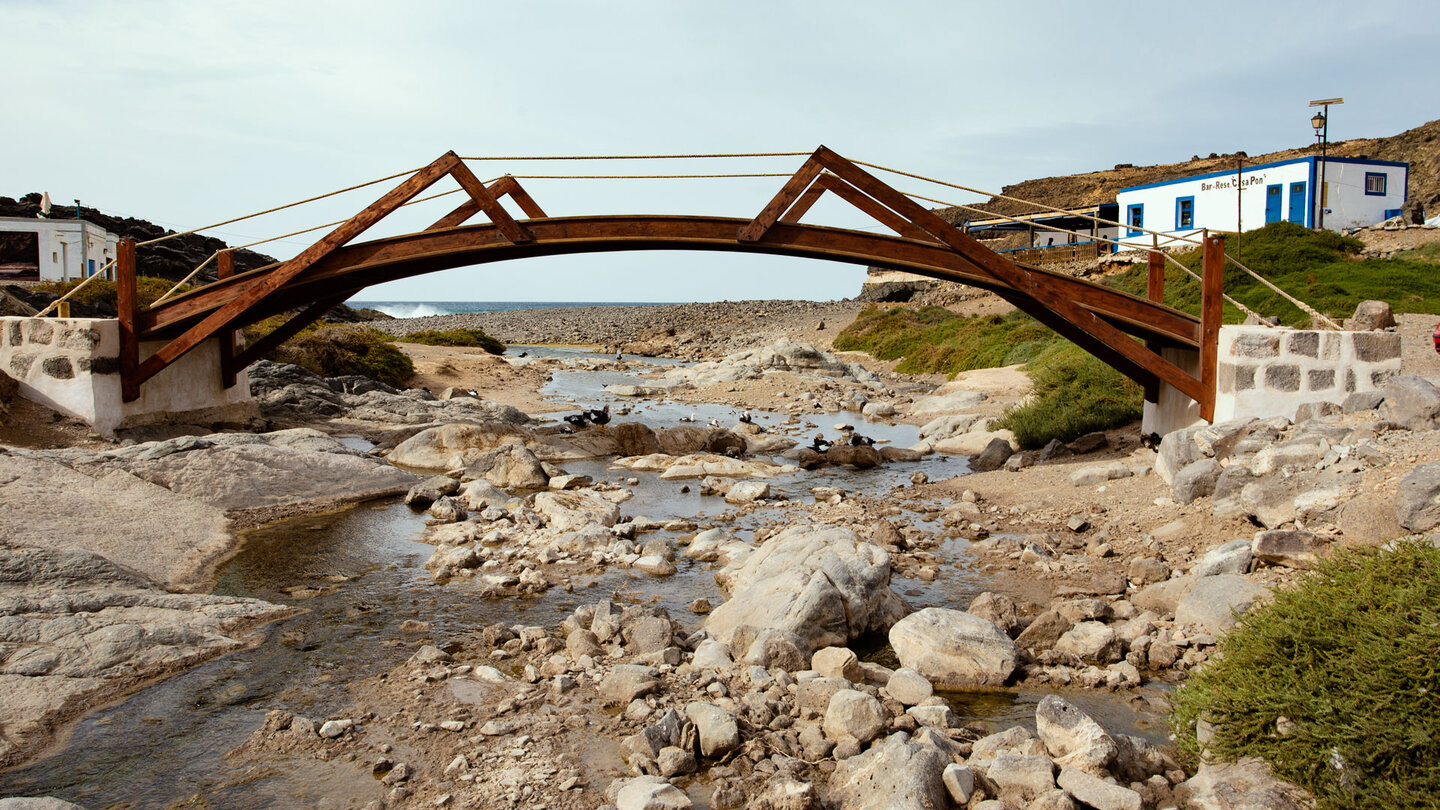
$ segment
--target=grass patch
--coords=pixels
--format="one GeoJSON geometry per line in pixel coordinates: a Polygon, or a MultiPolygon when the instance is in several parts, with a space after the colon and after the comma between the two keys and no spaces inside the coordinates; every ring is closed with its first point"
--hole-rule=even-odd
{"type": "Polygon", "coordinates": [[[503,354],[506,347],[504,343],[490,336],[479,329],[456,329],[444,331],[428,330],[410,333],[396,339],[403,342],[440,346],[473,347],[481,348],[491,354],[503,354]]]}
{"type": "Polygon", "coordinates": [[[1140,418],[1143,410],[1143,391],[1139,386],[1102,361],[1075,345],[1057,338],[1025,365],[1034,386],[1033,396],[1023,405],[1009,409],[996,423],[996,427],[1012,430],[1022,448],[1031,449],[1042,447],[1053,439],[1068,441],[1090,432],[1123,426],[1140,418]]]}
{"type": "MultiPolygon", "coordinates": [[[[413,362],[392,343],[389,335],[369,327],[351,324],[310,325],[267,355],[270,360],[298,365],[325,377],[359,375],[396,387],[402,387],[415,373],[413,362]]],[[[286,321],[282,316],[276,316],[248,327],[244,331],[247,343],[253,343],[286,321]]]]}
{"type": "Polygon", "coordinates": [[[1310,790],[1321,808],[1430,808],[1440,791],[1440,672],[1435,651],[1440,650],[1440,549],[1418,541],[1403,541],[1388,550],[1372,547],[1339,552],[1267,605],[1250,610],[1218,647],[1219,654],[1174,695],[1171,723],[1183,753],[1195,762],[1199,754],[1195,736],[1196,719],[1203,717],[1216,727],[1208,751],[1225,760],[1258,755],[1271,763],[1278,775],[1310,790]],[[1281,716],[1295,724],[1284,736],[1276,728],[1281,716]]]}
{"type": "MultiPolygon", "coordinates": [[[[1355,256],[1364,246],[1359,240],[1328,231],[1316,232],[1291,222],[1278,222],[1243,234],[1238,240],[1244,251],[1239,257],[1247,266],[1295,297],[1338,321],[1353,314],[1355,308],[1363,299],[1388,301],[1395,313],[1440,312],[1440,274],[1434,273],[1434,263],[1440,259],[1440,244],[1410,252],[1420,255],[1385,259],[1363,259],[1355,256]]],[[[1224,292],[1262,315],[1278,316],[1285,325],[1307,327],[1310,316],[1242,271],[1229,266],[1225,272],[1224,292]]],[[[1172,265],[1166,268],[1165,303],[1198,316],[1200,305],[1200,283],[1172,265]]],[[[1106,281],[1109,286],[1144,296],[1147,270],[1143,264],[1138,264],[1106,281]]],[[[1198,248],[1175,258],[1198,274],[1200,270],[1202,254],[1198,248]]],[[[1228,303],[1223,316],[1226,323],[1242,323],[1245,315],[1228,303]]],[[[1237,235],[1225,236],[1227,254],[1237,256],[1237,235]]]]}
{"type": "Polygon", "coordinates": [[[902,373],[943,373],[951,377],[963,371],[1027,362],[1045,347],[1062,339],[1033,319],[1017,312],[1000,315],[961,317],[941,307],[871,307],[862,311],[854,322],[838,335],[833,345],[841,351],[862,351],[883,360],[903,359],[895,369],[902,373]]]}
{"type": "Polygon", "coordinates": [[[1405,261],[1420,262],[1433,265],[1440,264],[1440,242],[1434,242],[1409,250],[1397,252],[1393,258],[1405,261]]]}
{"type": "MultiPolygon", "coordinates": [[[[112,311],[117,311],[117,288],[115,282],[102,278],[98,278],[90,282],[69,300],[90,306],[105,307],[112,311]]],[[[167,279],[147,276],[137,276],[137,297],[141,307],[147,307],[152,304],[174,286],[175,282],[167,279]]],[[[82,279],[64,281],[48,281],[35,285],[34,290],[62,296],[79,285],[82,279]]],[[[176,295],[190,289],[190,285],[183,285],[176,295]]]]}

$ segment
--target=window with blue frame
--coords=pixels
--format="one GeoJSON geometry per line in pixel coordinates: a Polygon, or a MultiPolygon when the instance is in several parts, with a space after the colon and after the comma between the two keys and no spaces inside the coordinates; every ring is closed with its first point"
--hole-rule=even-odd
{"type": "Polygon", "coordinates": [[[1369,196],[1384,196],[1387,192],[1387,182],[1388,178],[1385,173],[1365,172],[1365,194],[1369,196]]]}
{"type": "Polygon", "coordinates": [[[1127,207],[1127,217],[1126,221],[1128,224],[1127,237],[1139,235],[1144,225],[1143,204],[1132,204],[1127,207]]]}
{"type": "Polygon", "coordinates": [[[1194,228],[1194,196],[1180,197],[1176,199],[1175,230],[1188,230],[1194,228]]]}

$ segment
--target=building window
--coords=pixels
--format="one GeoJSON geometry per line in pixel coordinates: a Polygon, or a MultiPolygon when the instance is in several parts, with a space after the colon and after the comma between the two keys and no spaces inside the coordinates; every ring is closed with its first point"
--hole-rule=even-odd
{"type": "Polygon", "coordinates": [[[1127,207],[1127,218],[1126,220],[1128,224],[1127,237],[1131,237],[1139,235],[1144,225],[1143,204],[1132,204],[1127,207]]]}
{"type": "Polygon", "coordinates": [[[1384,196],[1387,192],[1387,176],[1385,173],[1365,172],[1365,194],[1369,196],[1384,196]]]}
{"type": "Polygon", "coordinates": [[[1176,198],[1176,217],[1175,230],[1188,230],[1194,228],[1194,196],[1176,198]]]}

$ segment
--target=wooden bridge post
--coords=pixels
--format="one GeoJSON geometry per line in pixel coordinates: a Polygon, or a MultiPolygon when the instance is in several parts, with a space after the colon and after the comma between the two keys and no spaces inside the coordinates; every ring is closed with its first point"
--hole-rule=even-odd
{"type": "MultiPolygon", "coordinates": [[[[226,389],[232,388],[236,383],[238,370],[235,363],[239,330],[233,329],[223,329],[218,333],[219,343],[220,369],[222,386],[226,389]]],[[[217,280],[224,280],[234,275],[234,256],[230,249],[219,251],[216,256],[217,280]]]]}
{"type": "Polygon", "coordinates": [[[1147,299],[1159,303],[1163,303],[1164,291],[1165,257],[1157,250],[1148,251],[1147,299]]]}
{"type": "Polygon", "coordinates": [[[117,301],[117,317],[119,325],[119,367],[123,402],[132,402],[139,398],[140,382],[138,378],[139,354],[137,327],[139,309],[136,261],[136,242],[132,239],[123,239],[118,242],[115,273],[117,301]]]}
{"type": "Polygon", "coordinates": [[[1223,274],[1225,257],[1223,236],[1208,236],[1204,237],[1202,257],[1202,283],[1200,357],[1200,379],[1203,398],[1200,402],[1200,415],[1204,420],[1213,421],[1216,397],[1218,360],[1218,342],[1223,313],[1223,274]]]}

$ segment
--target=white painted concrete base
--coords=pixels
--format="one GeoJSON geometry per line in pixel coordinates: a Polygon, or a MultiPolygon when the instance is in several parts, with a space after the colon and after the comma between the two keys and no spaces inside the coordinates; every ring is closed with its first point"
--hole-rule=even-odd
{"type": "MultiPolygon", "coordinates": [[[[1158,402],[1145,401],[1142,419],[1142,435],[1154,433],[1163,436],[1170,432],[1202,423],[1199,411],[1199,404],[1168,384],[1160,384],[1158,402]]],[[[1198,375],[1199,363],[1199,351],[1175,348],[1161,350],[1164,358],[1193,376],[1198,375]]]]}
{"type": "MultiPolygon", "coordinates": [[[[100,435],[110,437],[119,429],[154,424],[245,422],[260,415],[250,395],[247,375],[242,370],[235,386],[227,390],[220,385],[218,341],[212,339],[195,348],[142,386],[139,400],[123,403],[118,369],[119,325],[115,319],[0,318],[0,366],[20,383],[23,396],[85,421],[100,435]]],[[[159,349],[162,343],[143,343],[140,348],[141,361],[159,349]]]]}

